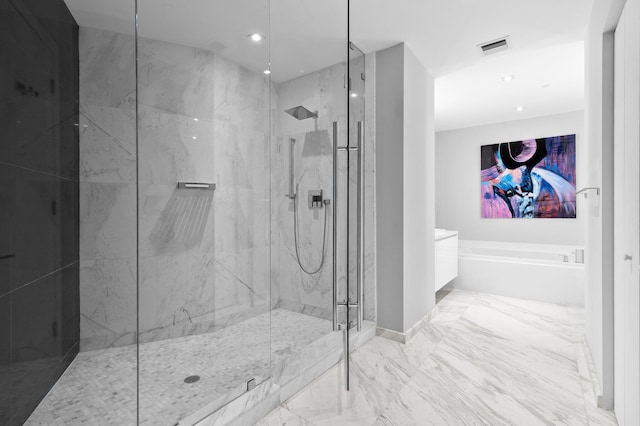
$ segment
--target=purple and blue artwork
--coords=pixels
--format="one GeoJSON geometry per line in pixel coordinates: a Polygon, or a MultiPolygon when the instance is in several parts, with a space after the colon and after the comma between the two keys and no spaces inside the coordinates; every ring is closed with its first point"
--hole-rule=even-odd
{"type": "Polygon", "coordinates": [[[483,218],[576,218],[576,134],[526,140],[481,146],[481,213],[483,218]]]}

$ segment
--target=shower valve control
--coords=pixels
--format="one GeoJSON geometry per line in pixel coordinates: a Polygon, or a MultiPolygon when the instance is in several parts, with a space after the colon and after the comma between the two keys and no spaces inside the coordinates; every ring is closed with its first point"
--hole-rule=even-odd
{"type": "Polygon", "coordinates": [[[323,190],[321,189],[319,190],[309,190],[308,192],[309,208],[311,209],[315,209],[322,208],[324,204],[323,194],[323,190]]]}

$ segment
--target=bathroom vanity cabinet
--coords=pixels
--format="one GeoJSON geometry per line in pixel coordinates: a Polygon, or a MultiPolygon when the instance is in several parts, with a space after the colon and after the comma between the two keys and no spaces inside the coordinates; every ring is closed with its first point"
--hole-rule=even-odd
{"type": "Polygon", "coordinates": [[[438,291],[452,280],[458,276],[458,232],[456,231],[441,229],[436,229],[435,232],[435,290],[438,291]]]}

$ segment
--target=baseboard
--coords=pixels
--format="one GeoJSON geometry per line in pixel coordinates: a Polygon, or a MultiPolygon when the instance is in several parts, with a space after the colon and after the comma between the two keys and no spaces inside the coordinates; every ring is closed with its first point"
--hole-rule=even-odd
{"type": "Polygon", "coordinates": [[[417,333],[423,326],[430,322],[433,318],[438,312],[438,306],[435,306],[430,312],[417,322],[410,328],[404,332],[400,332],[393,330],[388,329],[381,327],[376,327],[376,335],[383,338],[405,344],[409,342],[417,333]]]}

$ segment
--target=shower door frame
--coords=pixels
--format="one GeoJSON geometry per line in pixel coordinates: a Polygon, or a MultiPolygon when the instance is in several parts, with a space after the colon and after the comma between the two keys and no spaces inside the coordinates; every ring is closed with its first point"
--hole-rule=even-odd
{"type": "Polygon", "coordinates": [[[350,385],[350,332],[354,325],[359,333],[362,329],[363,320],[364,280],[364,154],[364,117],[357,121],[357,130],[356,145],[352,145],[350,128],[351,120],[349,101],[352,95],[351,72],[350,66],[351,58],[350,51],[357,51],[363,59],[363,68],[359,78],[365,81],[364,64],[364,53],[349,40],[347,46],[345,85],[347,100],[347,143],[341,147],[338,143],[338,122],[334,121],[332,126],[333,146],[333,288],[333,331],[343,331],[343,355],[345,371],[345,387],[348,392],[350,385]],[[338,208],[338,152],[344,152],[346,156],[346,211],[345,215],[346,225],[346,254],[345,271],[346,285],[345,294],[346,300],[338,301],[338,233],[337,228],[338,208]],[[350,227],[351,179],[351,153],[356,153],[357,157],[356,203],[356,242],[357,246],[356,261],[356,301],[352,302],[350,295],[351,282],[350,277],[351,262],[350,249],[351,231],[350,227]],[[339,310],[342,306],[345,311],[345,322],[341,323],[339,319],[339,310]],[[351,308],[357,309],[355,325],[349,316],[351,308]]]}

